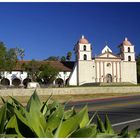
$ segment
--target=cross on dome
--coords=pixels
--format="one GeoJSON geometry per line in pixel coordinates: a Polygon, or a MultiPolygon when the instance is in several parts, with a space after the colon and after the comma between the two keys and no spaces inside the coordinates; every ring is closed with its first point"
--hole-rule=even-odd
{"type": "Polygon", "coordinates": [[[128,41],[128,39],[129,38],[125,37],[125,41],[128,41]]]}
{"type": "Polygon", "coordinates": [[[84,37],[84,36],[83,34],[81,38],[78,42],[78,43],[83,44],[89,44],[88,40],[84,37]]]}
{"type": "Polygon", "coordinates": [[[132,46],[132,44],[128,39],[126,36],[125,39],[122,44],[126,46],[132,46]]]}
{"type": "Polygon", "coordinates": [[[82,35],[82,40],[84,37],[84,35],[82,35]]]}

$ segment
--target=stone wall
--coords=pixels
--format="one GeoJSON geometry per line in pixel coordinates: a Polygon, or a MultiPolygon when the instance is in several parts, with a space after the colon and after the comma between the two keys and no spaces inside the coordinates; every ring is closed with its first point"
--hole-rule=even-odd
{"type": "MultiPolygon", "coordinates": [[[[138,86],[131,86],[127,87],[123,86],[125,87],[81,87],[65,88],[38,88],[37,91],[38,95],[51,95],[49,94],[57,95],[67,95],[72,94],[70,95],[79,94],[92,94],[105,93],[103,94],[112,93],[140,93],[140,87],[138,86]]],[[[29,96],[33,94],[31,93],[33,93],[35,89],[2,89],[4,90],[0,90],[0,96],[29,96]]]]}

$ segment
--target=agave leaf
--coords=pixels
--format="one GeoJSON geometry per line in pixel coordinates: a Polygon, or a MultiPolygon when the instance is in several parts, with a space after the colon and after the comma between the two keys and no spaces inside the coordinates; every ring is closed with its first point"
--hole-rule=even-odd
{"type": "Polygon", "coordinates": [[[0,109],[0,134],[4,133],[4,129],[6,120],[6,115],[7,103],[5,103],[0,109]]]}
{"type": "Polygon", "coordinates": [[[99,131],[99,132],[104,133],[106,132],[104,125],[98,114],[97,115],[97,127],[99,131]]]}
{"type": "Polygon", "coordinates": [[[48,103],[52,96],[52,93],[47,100],[46,100],[41,109],[41,111],[43,114],[44,116],[47,111],[48,107],[48,103]]]}
{"type": "Polygon", "coordinates": [[[65,121],[64,122],[61,120],[59,127],[58,127],[54,136],[54,137],[59,138],[64,138],[69,136],[70,135],[79,127],[85,113],[86,113],[87,109],[87,107],[84,107],[82,110],[72,117],[71,117],[65,121]]]}
{"type": "Polygon", "coordinates": [[[51,112],[52,113],[55,109],[59,107],[60,103],[59,105],[58,101],[53,101],[53,103],[48,105],[48,108],[51,112]]]}
{"type": "Polygon", "coordinates": [[[14,109],[16,109],[20,111],[23,115],[27,113],[26,112],[25,108],[22,104],[12,97],[10,95],[11,101],[7,103],[8,113],[8,115],[9,117],[14,115],[14,109]]]}
{"type": "Polygon", "coordinates": [[[96,138],[118,138],[120,137],[116,134],[113,134],[103,133],[97,133],[96,138]]]}
{"type": "Polygon", "coordinates": [[[30,97],[27,107],[28,114],[27,112],[26,117],[30,126],[34,131],[38,137],[45,137],[45,133],[44,133],[46,126],[46,121],[44,116],[41,112],[40,109],[41,111],[41,104],[39,99],[35,91],[33,95],[31,98],[30,97]]]}
{"type": "Polygon", "coordinates": [[[72,134],[70,137],[73,138],[91,138],[96,136],[97,130],[97,126],[95,125],[93,126],[89,126],[82,128],[79,129],[73,133],[72,134]]]}
{"type": "Polygon", "coordinates": [[[47,125],[46,130],[51,132],[55,130],[59,125],[63,116],[64,110],[62,106],[59,106],[52,114],[52,116],[51,114],[47,121],[47,125]]]}
{"type": "Polygon", "coordinates": [[[23,105],[21,103],[11,96],[10,97],[17,106],[19,106],[23,107],[23,105]]]}
{"type": "Polygon", "coordinates": [[[45,137],[45,133],[44,132],[46,128],[46,121],[44,115],[40,112],[41,111],[37,109],[39,108],[36,108],[37,105],[35,100],[32,100],[31,103],[30,113],[29,111],[26,115],[26,116],[29,126],[32,128],[38,137],[45,137]]]}
{"type": "Polygon", "coordinates": [[[140,130],[140,128],[137,129],[129,132],[128,133],[128,138],[136,138],[140,130]]]}
{"type": "Polygon", "coordinates": [[[45,138],[53,138],[54,137],[52,133],[46,130],[45,133],[45,138]]]}
{"type": "Polygon", "coordinates": [[[16,134],[0,134],[0,138],[18,138],[18,135],[16,134]]]}
{"type": "Polygon", "coordinates": [[[120,136],[124,138],[127,138],[128,136],[128,127],[130,126],[125,126],[127,127],[124,127],[121,131],[119,135],[120,136]]]}
{"type": "Polygon", "coordinates": [[[41,103],[39,98],[36,92],[36,89],[34,92],[27,103],[26,109],[28,112],[32,109],[30,108],[34,108],[35,107],[36,110],[40,110],[41,108],[41,103]],[[37,106],[32,106],[32,102],[34,100],[36,105],[37,106]]]}
{"type": "Polygon", "coordinates": [[[18,136],[19,137],[23,137],[19,131],[17,123],[16,116],[15,115],[11,117],[6,126],[6,132],[8,135],[13,134],[18,136]]]}
{"type": "Polygon", "coordinates": [[[91,123],[93,119],[97,113],[96,111],[92,116],[87,124],[88,127],[91,123]]]}
{"type": "Polygon", "coordinates": [[[113,129],[110,121],[107,115],[105,117],[105,121],[104,125],[107,132],[107,133],[112,134],[114,134],[114,130],[113,129]]]}
{"type": "Polygon", "coordinates": [[[1,99],[4,104],[6,103],[6,102],[2,96],[1,99]]]}
{"type": "Polygon", "coordinates": [[[87,125],[89,121],[88,109],[86,105],[85,110],[85,112],[83,116],[82,121],[80,123],[80,128],[82,128],[86,126],[87,126],[87,125]]]}
{"type": "MultiPolygon", "coordinates": [[[[22,116],[21,112],[15,109],[15,113],[17,122],[17,126],[20,133],[23,137],[24,137],[31,138],[29,137],[34,138],[32,137],[37,137],[36,133],[33,131],[26,118],[22,116]]],[[[34,125],[33,123],[32,125],[34,125]]]]}
{"type": "Polygon", "coordinates": [[[64,112],[64,120],[66,120],[76,114],[75,109],[74,111],[74,107],[71,108],[71,109],[64,112]]]}

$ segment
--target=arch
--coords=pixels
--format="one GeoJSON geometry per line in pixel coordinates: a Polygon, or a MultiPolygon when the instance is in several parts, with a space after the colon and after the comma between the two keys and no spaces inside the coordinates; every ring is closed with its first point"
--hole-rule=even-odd
{"type": "Polygon", "coordinates": [[[82,59],[87,60],[87,55],[85,53],[83,57],[85,57],[82,59]]]}
{"type": "Polygon", "coordinates": [[[28,83],[32,81],[31,80],[30,78],[25,78],[23,81],[23,85],[26,86],[27,86],[28,83]]]}
{"type": "Polygon", "coordinates": [[[130,52],[130,47],[128,47],[128,52],[130,52]]]}
{"type": "Polygon", "coordinates": [[[10,80],[6,78],[3,78],[1,81],[2,86],[3,85],[7,85],[5,86],[10,85],[10,80]]]}
{"type": "Polygon", "coordinates": [[[21,80],[17,78],[15,78],[12,80],[12,84],[15,86],[19,86],[21,84],[21,80]]]}
{"type": "Polygon", "coordinates": [[[82,50],[86,51],[86,45],[83,46],[84,49],[82,50]]]}
{"type": "Polygon", "coordinates": [[[131,56],[128,56],[128,61],[131,61],[131,56]]]}
{"type": "Polygon", "coordinates": [[[64,80],[60,78],[59,78],[55,80],[55,82],[59,87],[63,85],[64,85],[64,80]]]}
{"type": "Polygon", "coordinates": [[[106,81],[107,83],[111,83],[112,81],[112,75],[111,74],[107,74],[106,77],[106,81]]]}

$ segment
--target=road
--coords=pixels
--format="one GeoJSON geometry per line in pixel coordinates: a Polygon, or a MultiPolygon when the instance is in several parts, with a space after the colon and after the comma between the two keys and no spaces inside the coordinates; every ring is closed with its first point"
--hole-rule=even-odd
{"type": "MultiPolygon", "coordinates": [[[[140,95],[136,95],[138,96],[119,97],[117,98],[113,98],[94,100],[84,101],[72,102],[68,103],[67,107],[75,106],[76,109],[79,109],[86,105],[88,105],[89,111],[89,115],[91,116],[96,110],[100,116],[103,120],[106,113],[107,114],[111,122],[113,127],[116,132],[120,132],[121,129],[128,125],[130,126],[129,129],[130,130],[137,129],[135,128],[140,128],[140,95]]],[[[94,120],[96,123],[96,118],[94,120]]]]}

